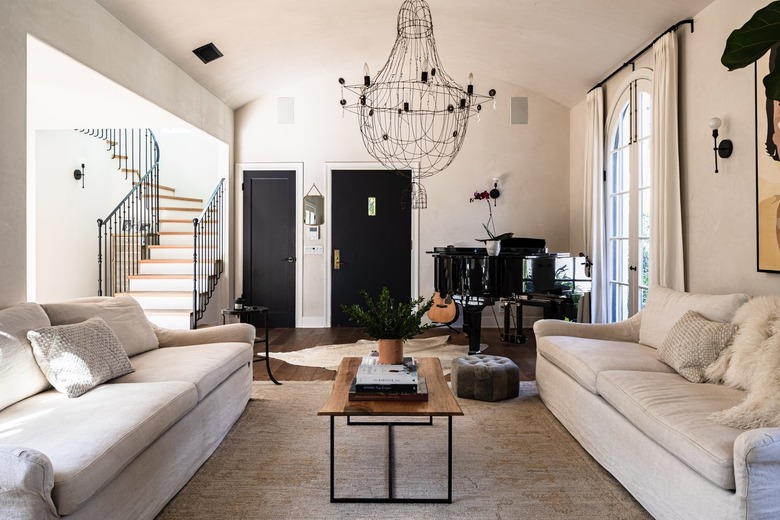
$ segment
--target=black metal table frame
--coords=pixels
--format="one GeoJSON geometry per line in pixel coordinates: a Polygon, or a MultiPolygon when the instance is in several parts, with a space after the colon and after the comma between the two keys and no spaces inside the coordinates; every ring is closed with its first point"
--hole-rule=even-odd
{"type": "MultiPolygon", "coordinates": [[[[260,306],[254,306],[241,309],[223,309],[222,314],[223,324],[225,324],[225,319],[227,315],[238,316],[240,321],[246,323],[257,326],[250,321],[244,321],[244,317],[251,321],[253,314],[258,313],[263,316],[264,339],[255,339],[255,343],[261,341],[265,343],[265,362],[268,375],[272,382],[278,385],[283,384],[276,380],[272,373],[270,365],[269,344],[268,317],[268,308],[260,306]]],[[[253,357],[253,362],[260,360],[253,357]]],[[[257,354],[258,358],[261,355],[257,354]]]]}
{"type": "Polygon", "coordinates": [[[330,415],[330,503],[440,503],[452,504],[452,416],[447,416],[448,422],[448,430],[447,434],[448,440],[448,489],[446,498],[400,498],[394,497],[395,466],[394,459],[393,426],[433,426],[433,416],[428,416],[428,422],[414,421],[387,421],[357,422],[351,420],[352,415],[347,415],[347,426],[387,426],[388,430],[387,444],[388,456],[388,498],[335,497],[335,415],[330,415]]]}

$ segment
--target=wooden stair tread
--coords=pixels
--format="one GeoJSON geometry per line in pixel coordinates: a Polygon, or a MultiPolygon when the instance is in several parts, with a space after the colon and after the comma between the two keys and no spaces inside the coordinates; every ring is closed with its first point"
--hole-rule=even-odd
{"type": "Polygon", "coordinates": [[[199,213],[203,211],[203,209],[202,208],[190,207],[175,207],[161,206],[160,205],[159,210],[184,211],[191,212],[195,212],[199,213]]]}
{"type": "MultiPolygon", "coordinates": [[[[193,249],[193,245],[180,245],[173,244],[171,245],[148,245],[147,248],[160,248],[181,249],[193,249]]],[[[205,246],[210,248],[214,248],[217,246],[205,246]]]]}
{"type": "Polygon", "coordinates": [[[121,168],[120,171],[124,173],[140,173],[140,170],[136,169],[121,168]]]}
{"type": "Polygon", "coordinates": [[[112,155],[112,159],[116,159],[127,160],[128,158],[128,156],[124,155],[118,155],[114,154],[116,155],[112,155]]]}
{"type": "Polygon", "coordinates": [[[105,141],[108,145],[112,146],[116,146],[118,143],[117,141],[113,140],[106,139],[105,141]]]}
{"type": "MultiPolygon", "coordinates": [[[[203,203],[203,199],[197,198],[185,197],[170,195],[160,195],[159,198],[162,199],[182,201],[193,202],[198,202],[203,203]]],[[[148,197],[152,195],[146,194],[144,195],[148,197]]]]}
{"type": "Polygon", "coordinates": [[[192,260],[188,259],[141,259],[138,263],[145,264],[166,264],[172,263],[180,264],[178,263],[185,264],[192,264],[192,260]]]}
{"type": "MultiPolygon", "coordinates": [[[[127,275],[127,279],[134,279],[138,280],[143,279],[153,280],[160,279],[175,279],[173,280],[187,279],[191,280],[194,276],[191,274],[138,274],[134,275],[127,275]]],[[[199,273],[198,278],[206,278],[214,275],[200,275],[199,273]]]]}
{"type": "MultiPolygon", "coordinates": [[[[173,193],[175,193],[175,188],[158,184],[159,188],[159,189],[169,191],[173,193]]],[[[145,182],[142,184],[149,186],[151,186],[151,183],[145,182]]]]}

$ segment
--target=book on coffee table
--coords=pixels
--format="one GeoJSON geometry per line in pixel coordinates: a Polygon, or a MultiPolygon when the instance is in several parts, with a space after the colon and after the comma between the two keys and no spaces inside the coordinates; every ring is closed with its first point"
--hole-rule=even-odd
{"type": "Polygon", "coordinates": [[[393,385],[385,385],[391,388],[386,390],[369,391],[365,389],[358,391],[357,386],[356,379],[353,380],[348,393],[348,401],[428,401],[428,390],[424,378],[419,378],[415,391],[400,391],[397,387],[393,389],[393,385]]]}

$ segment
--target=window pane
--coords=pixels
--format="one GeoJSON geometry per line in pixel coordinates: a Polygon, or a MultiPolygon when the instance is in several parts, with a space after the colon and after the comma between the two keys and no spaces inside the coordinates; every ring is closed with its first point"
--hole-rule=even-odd
{"type": "Polygon", "coordinates": [[[645,138],[639,142],[638,157],[639,170],[638,187],[649,187],[651,184],[651,159],[650,138],[645,138]]]}
{"type": "Polygon", "coordinates": [[[629,106],[627,103],[621,111],[620,122],[618,127],[619,143],[619,147],[627,146],[630,141],[630,115],[629,106]]]}
{"type": "Polygon", "coordinates": [[[611,295],[610,317],[612,321],[621,321],[627,319],[629,316],[628,299],[628,286],[620,284],[611,284],[611,295]]]}
{"type": "Polygon", "coordinates": [[[638,129],[638,138],[640,139],[648,137],[651,135],[652,121],[652,110],[651,95],[646,92],[640,92],[638,101],[639,105],[638,116],[639,120],[637,125],[638,129]]]}
{"type": "Polygon", "coordinates": [[[640,288],[639,291],[639,310],[643,309],[645,307],[647,300],[648,289],[646,288],[640,288]]]}
{"type": "Polygon", "coordinates": [[[646,188],[639,191],[640,206],[639,211],[639,232],[640,238],[649,238],[650,234],[652,205],[651,198],[651,192],[649,188],[646,188]]]}
{"type": "Polygon", "coordinates": [[[638,274],[639,272],[639,285],[645,287],[649,287],[649,267],[650,261],[649,250],[650,248],[649,239],[643,239],[639,241],[640,257],[638,274]]]}

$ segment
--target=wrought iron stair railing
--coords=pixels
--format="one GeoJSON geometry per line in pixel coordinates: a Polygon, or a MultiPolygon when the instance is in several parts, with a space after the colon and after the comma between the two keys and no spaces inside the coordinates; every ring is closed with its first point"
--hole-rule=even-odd
{"type": "Polygon", "coordinates": [[[193,303],[191,319],[191,328],[195,330],[198,322],[203,316],[224,268],[224,177],[219,182],[199,217],[193,220],[193,303]]]}
{"type": "Polygon", "coordinates": [[[133,181],[133,188],[106,218],[98,220],[98,296],[110,296],[119,292],[126,292],[130,286],[128,276],[138,274],[140,260],[148,258],[148,246],[159,244],[159,164],[160,152],[156,138],[150,129],[101,129],[81,131],[88,134],[105,140],[113,154],[113,158],[118,160],[118,169],[133,181]]]}

